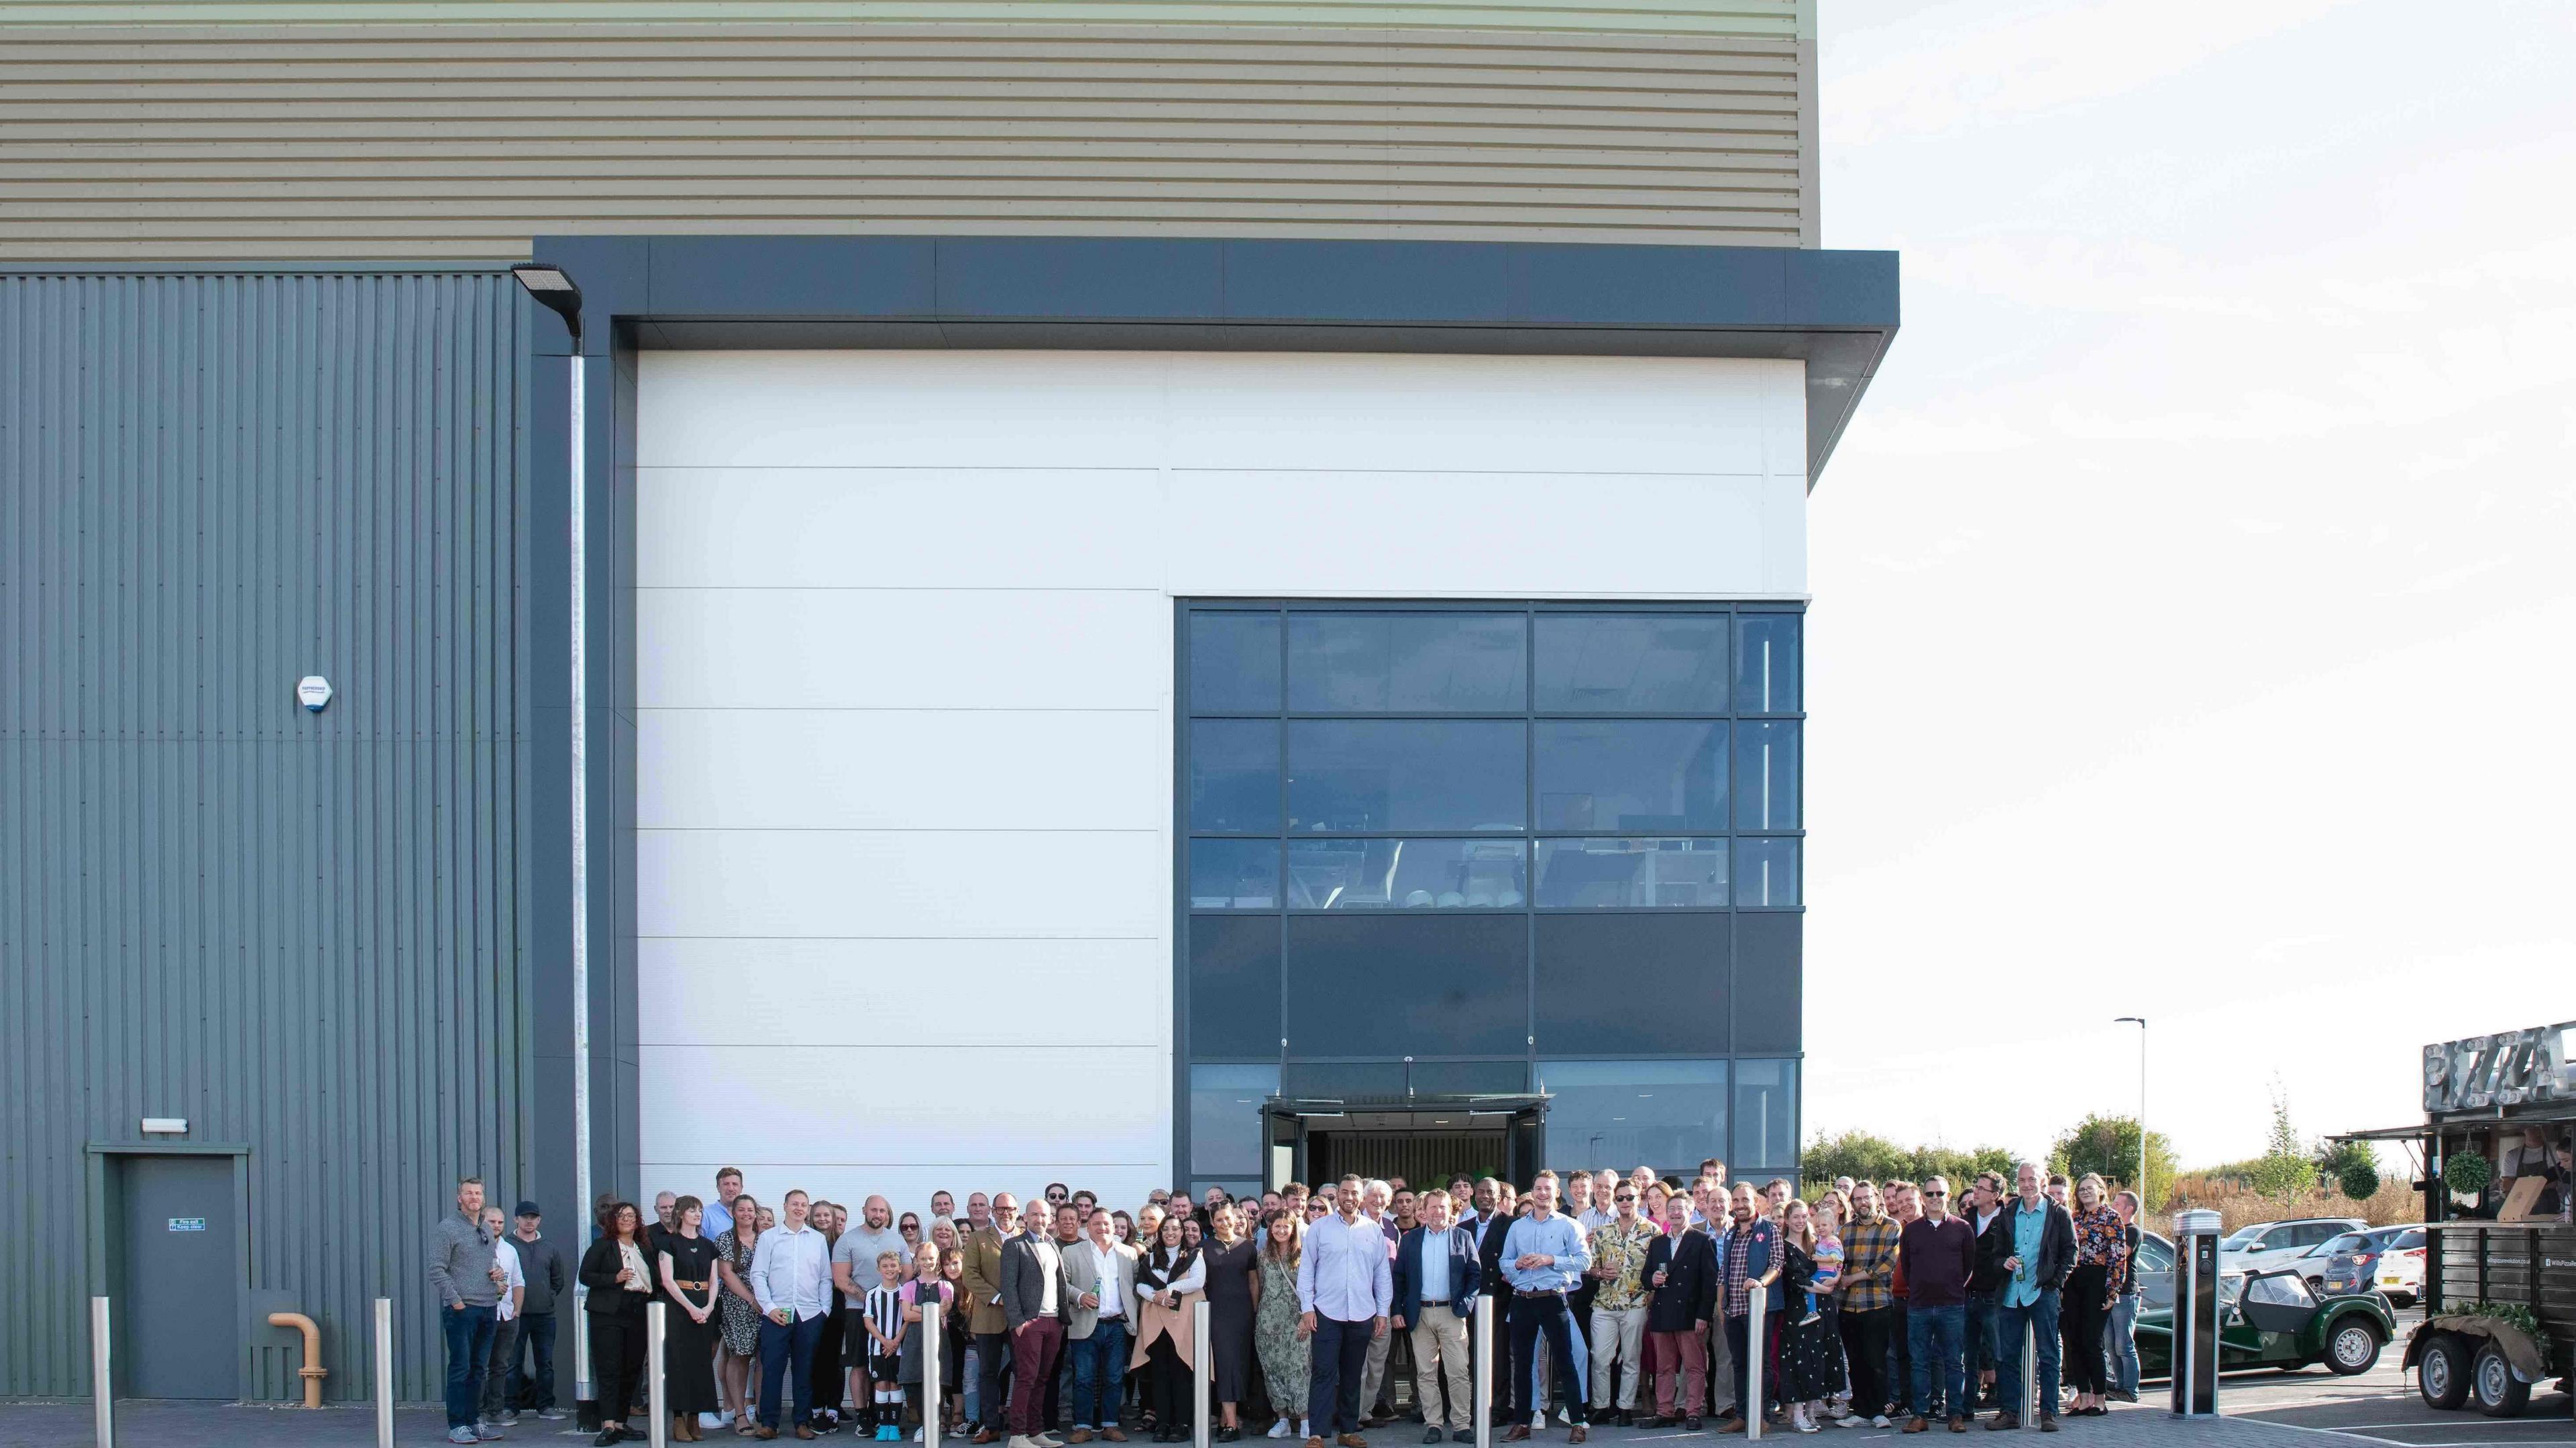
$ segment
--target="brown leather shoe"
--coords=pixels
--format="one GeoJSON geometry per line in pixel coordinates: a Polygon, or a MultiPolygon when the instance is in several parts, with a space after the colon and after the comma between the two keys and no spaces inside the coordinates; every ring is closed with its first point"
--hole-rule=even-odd
{"type": "Polygon", "coordinates": [[[1070,1431],[1066,1437],[1066,1443],[1071,1444],[1083,1444],[1092,1441],[1094,1434],[1088,1429],[1077,1428],[1070,1431]]]}
{"type": "Polygon", "coordinates": [[[1338,1435],[1336,1441],[1340,1448],[1369,1448],[1368,1439],[1357,1433],[1345,1433],[1338,1435]]]}
{"type": "Polygon", "coordinates": [[[1907,1434],[1917,1434],[1927,1432],[1929,1428],[1929,1422],[1923,1417],[1918,1415],[1909,1419],[1901,1431],[1907,1434]]]}
{"type": "Polygon", "coordinates": [[[1588,1425],[1579,1423],[1571,1425],[1568,1442],[1578,1444],[1586,1442],[1588,1438],[1588,1425]]]}
{"type": "Polygon", "coordinates": [[[803,1440],[815,1440],[818,1436],[810,1424],[800,1422],[796,1429],[796,1437],[803,1440]]]}
{"type": "Polygon", "coordinates": [[[1953,1414],[1948,1421],[1948,1431],[1955,1433],[1964,1433],[1968,1431],[1968,1423],[1966,1417],[1953,1414]]]}
{"type": "Polygon", "coordinates": [[[1326,1448],[1326,1440],[1320,1436],[1310,1436],[1304,1440],[1303,1448],[1326,1448]]]}
{"type": "Polygon", "coordinates": [[[1101,1430],[1099,1437],[1107,1441],[1115,1443],[1123,1443],[1128,1441],[1128,1437],[1119,1427],[1112,1425],[1101,1430]]]}
{"type": "Polygon", "coordinates": [[[770,1425],[762,1425],[753,1435],[756,1439],[764,1441],[776,1439],[779,1435],[777,1428],[770,1425]]]}
{"type": "Polygon", "coordinates": [[[989,1428],[982,1428],[977,1431],[972,1439],[972,1443],[976,1445],[988,1445],[998,1441],[999,1435],[989,1428]]]}
{"type": "Polygon", "coordinates": [[[1527,1441],[1531,1435],[1527,1422],[1513,1424],[1504,1435],[1503,1441],[1508,1442],[1527,1441]]]}

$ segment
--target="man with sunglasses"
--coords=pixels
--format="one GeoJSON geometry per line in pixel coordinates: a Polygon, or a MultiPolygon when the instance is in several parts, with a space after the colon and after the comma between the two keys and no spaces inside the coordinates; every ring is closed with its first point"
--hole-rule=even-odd
{"type": "Polygon", "coordinates": [[[1642,1362],[1647,1315],[1643,1270],[1648,1252],[1659,1232],[1638,1215],[1638,1193],[1623,1181],[1612,1189],[1613,1218],[1588,1234],[1594,1295],[1588,1318],[1591,1359],[1591,1414],[1597,1419],[1611,1408],[1611,1379],[1614,1365],[1624,1365],[1618,1388],[1617,1421],[1620,1426],[1633,1426],[1642,1362]]]}
{"type": "Polygon", "coordinates": [[[1975,1268],[1975,1236],[1966,1222],[1949,1214],[1947,1180],[1937,1175],[1926,1179],[1918,1189],[1924,1215],[1902,1228],[1897,1255],[1907,1284],[1907,1326],[1913,1383],[1913,1413],[1903,1431],[1911,1434],[1928,1431],[1928,1414],[1945,1404],[1950,1432],[1966,1432],[1968,1405],[1965,1386],[1964,1342],[1966,1293],[1975,1268]]]}

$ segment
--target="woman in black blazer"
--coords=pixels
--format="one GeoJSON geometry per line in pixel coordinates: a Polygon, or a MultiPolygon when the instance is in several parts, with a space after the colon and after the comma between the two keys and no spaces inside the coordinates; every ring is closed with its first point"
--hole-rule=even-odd
{"type": "Polygon", "coordinates": [[[1670,1427],[1679,1419],[1691,1432],[1700,1430],[1709,1356],[1707,1330],[1716,1308],[1717,1265],[1713,1241],[1707,1233],[1688,1229],[1690,1198],[1677,1192],[1667,1200],[1663,1234],[1650,1244],[1640,1274],[1647,1289],[1647,1352],[1654,1385],[1657,1427],[1670,1427]]]}
{"type": "Polygon", "coordinates": [[[611,1202],[600,1214],[601,1235],[593,1241],[580,1262],[579,1279],[589,1290],[585,1304],[603,1428],[593,1443],[602,1447],[619,1442],[626,1434],[624,1416],[641,1378],[645,1352],[644,1308],[651,1292],[653,1275],[647,1263],[638,1207],[628,1202],[611,1202]]]}

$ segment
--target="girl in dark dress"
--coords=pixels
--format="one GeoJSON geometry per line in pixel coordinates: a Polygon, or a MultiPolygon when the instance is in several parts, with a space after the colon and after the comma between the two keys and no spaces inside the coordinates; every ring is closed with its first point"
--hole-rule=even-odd
{"type": "Polygon", "coordinates": [[[1216,1441],[1231,1443],[1241,1440],[1239,1408],[1249,1385],[1254,1320],[1257,1304],[1256,1245],[1241,1233],[1241,1217],[1231,1202],[1218,1205],[1211,1219],[1214,1240],[1204,1245],[1205,1293],[1210,1309],[1211,1396],[1220,1405],[1221,1425],[1216,1441]]]}
{"type": "Polygon", "coordinates": [[[700,1441],[699,1415],[720,1410],[712,1356],[720,1285],[715,1273],[717,1246],[700,1233],[704,1204],[695,1196],[682,1196],[675,1202],[676,1231],[663,1236],[657,1269],[668,1304],[665,1328],[665,1361],[666,1405],[675,1418],[671,1437],[678,1441],[700,1441]]]}
{"type": "MultiPolygon", "coordinates": [[[[916,1248],[913,1278],[901,1288],[903,1330],[899,1338],[897,1377],[907,1402],[925,1426],[938,1407],[925,1401],[925,1315],[942,1315],[941,1374],[944,1382],[949,1376],[946,1351],[948,1322],[944,1315],[954,1306],[955,1291],[942,1275],[943,1252],[934,1245],[916,1248]]],[[[916,1441],[923,1435],[916,1429],[916,1441]]]]}
{"type": "Polygon", "coordinates": [[[1791,1405],[1792,1427],[1799,1432],[1816,1432],[1815,1416],[1823,1401],[1845,1391],[1844,1367],[1836,1314],[1820,1314],[1810,1320],[1802,1315],[1805,1294],[1817,1290],[1814,1229],[1808,1204],[1792,1199],[1784,1209],[1781,1236],[1785,1264],[1781,1280],[1788,1309],[1779,1335],[1780,1399],[1791,1405]]]}

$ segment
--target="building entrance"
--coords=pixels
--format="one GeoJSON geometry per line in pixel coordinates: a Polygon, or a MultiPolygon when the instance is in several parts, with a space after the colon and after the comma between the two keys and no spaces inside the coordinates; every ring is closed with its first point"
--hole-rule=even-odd
{"type": "Polygon", "coordinates": [[[1378,1179],[1402,1179],[1415,1188],[1463,1174],[1473,1177],[1492,1175],[1515,1181],[1537,1168],[1544,1103],[1541,1098],[1415,1099],[1403,1103],[1273,1100],[1266,1109],[1271,1147],[1267,1185],[1275,1188],[1291,1180],[1319,1184],[1349,1174],[1378,1179]]]}

